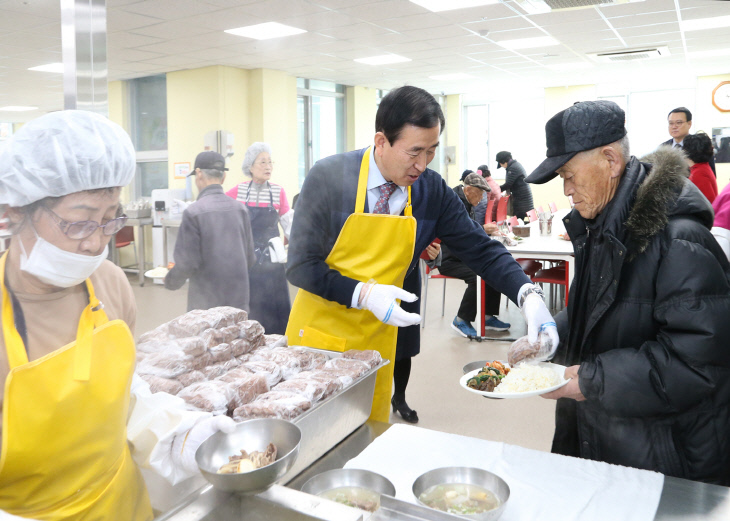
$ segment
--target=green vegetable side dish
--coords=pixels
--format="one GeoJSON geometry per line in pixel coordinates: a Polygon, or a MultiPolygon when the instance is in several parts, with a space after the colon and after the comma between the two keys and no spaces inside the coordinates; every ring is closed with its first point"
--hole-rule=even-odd
{"type": "Polygon", "coordinates": [[[498,386],[509,371],[509,367],[507,367],[498,361],[489,362],[473,377],[467,380],[467,386],[470,388],[481,391],[492,392],[498,386]]]}

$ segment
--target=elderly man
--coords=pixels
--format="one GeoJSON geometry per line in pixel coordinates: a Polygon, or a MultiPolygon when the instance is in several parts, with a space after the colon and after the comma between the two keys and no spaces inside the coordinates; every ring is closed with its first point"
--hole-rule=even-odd
{"type": "Polygon", "coordinates": [[[552,117],[546,125],[547,158],[528,178],[529,183],[544,183],[559,175],[563,179],[565,196],[572,196],[575,206],[563,221],[575,248],[576,275],[570,290],[569,306],[556,317],[561,340],[555,361],[568,366],[565,377],[573,378],[566,386],[544,397],[558,399],[553,452],[657,471],[671,476],[730,485],[730,371],[730,265],[710,232],[714,216],[710,204],[687,178],[687,167],[681,152],[665,148],[658,150],[649,165],[630,155],[623,110],[611,101],[580,102],[552,117]]]}
{"type": "MultiPolygon", "coordinates": [[[[466,265],[444,244],[442,251],[443,256],[439,270],[441,274],[463,280],[467,285],[458,312],[451,325],[454,330],[463,337],[475,337],[479,335],[472,325],[477,313],[477,288],[476,273],[466,265]]],[[[470,217],[475,220],[475,209],[483,199],[483,195],[491,191],[485,179],[480,174],[470,173],[463,180],[463,186],[457,186],[454,190],[462,202],[470,217]]],[[[490,330],[505,331],[509,329],[511,325],[496,318],[499,311],[501,300],[501,294],[490,286],[485,285],[485,328],[490,330]]],[[[498,226],[494,223],[483,224],[483,219],[476,221],[489,234],[498,233],[498,226]]]]}
{"type": "Polygon", "coordinates": [[[197,201],[184,211],[174,252],[175,265],[165,278],[165,287],[174,290],[179,289],[189,277],[191,282],[188,294],[188,309],[207,309],[219,306],[231,306],[249,311],[249,267],[255,262],[253,239],[248,211],[245,206],[226,196],[221,185],[225,178],[225,158],[214,151],[205,151],[196,157],[194,170],[188,175],[195,175],[195,182],[199,192],[197,201]]]}

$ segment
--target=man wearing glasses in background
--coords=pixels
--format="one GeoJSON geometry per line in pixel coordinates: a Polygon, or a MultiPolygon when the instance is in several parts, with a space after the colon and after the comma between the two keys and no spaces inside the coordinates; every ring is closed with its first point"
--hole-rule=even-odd
{"type": "MultiPolygon", "coordinates": [[[[685,107],[677,107],[668,114],[668,128],[671,139],[661,144],[668,146],[681,148],[685,137],[689,135],[692,124],[692,113],[685,107]]],[[[716,176],[715,162],[713,157],[708,161],[713,172],[716,176]]]]}

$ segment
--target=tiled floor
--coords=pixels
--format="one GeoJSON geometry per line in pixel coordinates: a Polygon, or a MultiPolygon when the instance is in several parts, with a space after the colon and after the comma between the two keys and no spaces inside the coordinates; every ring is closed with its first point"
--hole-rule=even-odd
{"type": "MultiPolygon", "coordinates": [[[[445,314],[441,316],[442,279],[430,282],[426,325],[421,334],[421,353],[413,359],[412,373],[407,392],[407,400],[410,406],[418,412],[421,427],[514,444],[533,449],[549,451],[554,425],[554,402],[537,397],[512,400],[493,400],[484,398],[462,389],[459,384],[463,366],[472,361],[504,358],[510,341],[473,342],[457,335],[450,325],[458,308],[465,284],[457,280],[447,280],[445,314]]],[[[131,279],[138,305],[136,336],[186,312],[187,286],[178,291],[172,292],[152,283],[148,278],[145,287],[139,287],[135,279],[131,279]]],[[[512,324],[508,338],[518,338],[525,334],[525,324],[517,307],[512,302],[506,309],[504,296],[500,318],[512,324]]],[[[391,415],[391,422],[403,422],[397,413],[391,415]]],[[[495,333],[502,336],[507,333],[495,333]]]]}

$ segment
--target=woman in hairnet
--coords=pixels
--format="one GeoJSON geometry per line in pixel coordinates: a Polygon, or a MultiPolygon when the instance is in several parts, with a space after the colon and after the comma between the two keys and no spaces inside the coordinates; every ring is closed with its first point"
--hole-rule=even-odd
{"type": "Polygon", "coordinates": [[[270,182],[273,169],[270,145],[262,142],[255,142],[247,149],[242,165],[243,174],[252,179],[236,186],[227,192],[229,196],[242,202],[249,211],[257,262],[249,268],[250,290],[250,307],[249,318],[259,321],[269,334],[284,334],[291,308],[284,262],[273,262],[270,254],[269,243],[271,239],[280,237],[279,222],[280,216],[284,216],[290,209],[283,186],[270,182]]]}
{"type": "Polygon", "coordinates": [[[0,519],[77,520],[125,519],[135,521],[153,519],[148,492],[135,460],[174,483],[195,473],[194,452],[206,437],[218,430],[232,430],[233,420],[183,410],[182,400],[164,393],[151,394],[142,379],[134,378],[135,348],[132,333],[137,313],[132,290],[122,270],[106,260],[109,240],[126,224],[119,201],[121,188],[131,181],[136,167],[132,143],[122,128],[97,114],[80,110],[50,113],[24,125],[0,150],[0,204],[7,205],[13,233],[8,251],[0,257],[0,282],[1,304],[0,371],[6,384],[0,390],[2,401],[2,453],[0,460],[0,519]]]}

